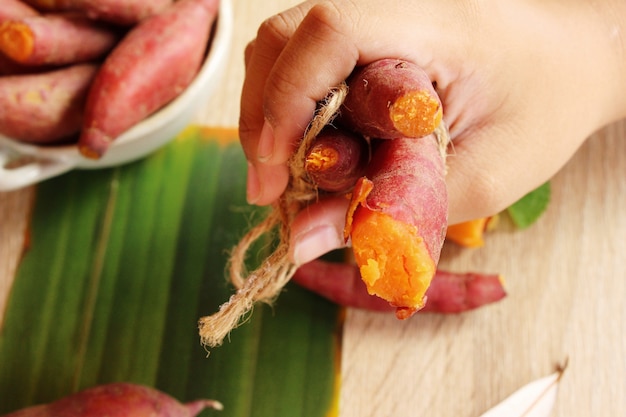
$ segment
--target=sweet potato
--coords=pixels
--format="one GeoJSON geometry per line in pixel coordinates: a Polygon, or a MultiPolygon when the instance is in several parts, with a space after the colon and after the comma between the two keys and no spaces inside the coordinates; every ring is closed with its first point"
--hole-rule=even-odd
{"type": "Polygon", "coordinates": [[[88,16],[93,19],[104,20],[119,24],[128,25],[132,25],[146,18],[162,11],[171,4],[174,0],[26,0],[32,5],[43,10],[52,11],[65,11],[72,10],[84,12],[88,16]]]}
{"type": "Polygon", "coordinates": [[[16,20],[8,20],[0,24],[0,51],[18,63],[30,65],[64,65],[91,61],[103,56],[111,50],[121,37],[122,33],[119,29],[107,24],[92,20],[82,15],[71,13],[64,13],[27,17],[16,20]]]}
{"type": "Polygon", "coordinates": [[[406,61],[394,59],[382,59],[355,70],[347,80],[349,92],[342,107],[340,120],[348,126],[357,128],[359,132],[368,137],[383,139],[390,139],[402,137],[416,138],[430,134],[441,122],[443,112],[441,103],[428,76],[419,66],[406,61]]]}
{"type": "Polygon", "coordinates": [[[489,217],[485,217],[464,222],[452,225],[449,225],[446,234],[446,240],[451,241],[461,246],[473,248],[482,247],[484,244],[484,240],[483,236],[490,218],[489,217]]]}
{"type": "Polygon", "coordinates": [[[19,0],[2,0],[2,5],[0,8],[0,23],[6,20],[15,19],[19,19],[24,17],[35,16],[39,15],[38,11],[27,4],[19,0]]]}
{"type": "Polygon", "coordinates": [[[166,394],[150,387],[128,383],[113,383],[86,389],[48,404],[33,406],[7,414],[3,417],[128,417],[193,417],[206,408],[211,408],[221,410],[222,406],[219,402],[212,400],[199,400],[183,404],[166,394]]]}
{"type": "Polygon", "coordinates": [[[369,158],[369,147],[365,139],[358,135],[331,127],[325,127],[306,152],[305,169],[310,178],[321,191],[340,193],[350,190],[354,185],[358,178],[362,176],[369,158]]]}
{"type": "Polygon", "coordinates": [[[359,179],[352,196],[350,208],[347,214],[345,235],[351,239],[355,258],[368,291],[388,301],[395,307],[398,318],[407,318],[424,306],[424,295],[436,270],[447,227],[447,194],[444,162],[436,139],[432,135],[419,139],[399,139],[379,141],[373,151],[372,159],[366,170],[366,176],[359,179]]]}
{"type": "MultiPolygon", "coordinates": [[[[437,270],[425,295],[427,299],[426,305],[418,312],[449,313],[459,313],[477,308],[503,299],[506,295],[502,277],[496,274],[472,273],[456,273],[437,270]]],[[[315,260],[299,267],[292,279],[297,284],[312,291],[337,304],[347,307],[351,307],[373,311],[388,312],[394,309],[383,299],[369,295],[360,278],[359,269],[353,264],[338,263],[315,260]]]]}
{"type": "Polygon", "coordinates": [[[79,150],[85,157],[97,159],[102,156],[116,137],[172,100],[189,85],[197,73],[204,58],[212,25],[217,15],[218,0],[179,0],[166,10],[143,21],[132,29],[109,55],[98,73],[89,93],[85,111],[85,121],[79,141],[79,150]]]}
{"type": "Polygon", "coordinates": [[[21,141],[40,144],[49,143],[62,140],[78,132],[81,126],[83,111],[88,89],[97,71],[97,66],[93,64],[81,64],[39,74],[20,75],[0,77],[0,133],[21,141]]]}

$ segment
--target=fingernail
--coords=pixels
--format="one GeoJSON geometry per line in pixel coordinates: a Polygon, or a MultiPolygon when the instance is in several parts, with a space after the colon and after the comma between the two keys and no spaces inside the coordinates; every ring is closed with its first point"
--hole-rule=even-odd
{"type": "Polygon", "coordinates": [[[328,225],[322,225],[305,232],[294,238],[293,260],[296,265],[301,265],[317,258],[332,250],[345,246],[343,240],[335,227],[328,225]]]}
{"type": "Polygon", "coordinates": [[[265,162],[271,158],[274,152],[274,146],[275,142],[273,128],[269,122],[265,121],[260,134],[258,146],[257,151],[257,157],[260,162],[265,162]]]}
{"type": "Polygon", "coordinates": [[[246,199],[249,204],[254,204],[259,201],[261,195],[261,191],[260,182],[256,169],[252,163],[248,162],[247,169],[247,182],[246,199]]]}

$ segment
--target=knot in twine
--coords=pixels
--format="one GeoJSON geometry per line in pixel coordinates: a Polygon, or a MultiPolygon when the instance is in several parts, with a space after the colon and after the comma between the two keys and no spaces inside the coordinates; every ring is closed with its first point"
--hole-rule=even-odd
{"type": "Polygon", "coordinates": [[[331,91],[318,108],[296,152],[289,162],[290,180],[286,190],[264,220],[250,230],[233,249],[229,261],[229,278],[237,290],[226,303],[222,304],[217,312],[212,315],[200,318],[198,324],[202,344],[211,347],[219,346],[227,335],[242,322],[242,318],[251,310],[256,302],[272,303],[294,274],[298,266],[292,263],[288,257],[291,224],[296,215],[305,207],[318,198],[317,189],[308,176],[304,166],[306,153],[316,137],[326,125],[332,122],[347,94],[349,88],[343,83],[331,91]],[[266,234],[273,232],[278,227],[279,243],[272,253],[265,259],[257,269],[246,275],[245,261],[248,250],[255,241],[266,234]]]}

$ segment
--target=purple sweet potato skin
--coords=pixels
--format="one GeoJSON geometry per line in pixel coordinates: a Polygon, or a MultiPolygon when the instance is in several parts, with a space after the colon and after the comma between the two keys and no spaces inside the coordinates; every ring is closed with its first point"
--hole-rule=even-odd
{"type": "Polygon", "coordinates": [[[440,253],[444,242],[447,225],[448,198],[445,180],[445,164],[435,137],[431,135],[420,139],[404,138],[377,141],[372,153],[372,158],[366,170],[366,176],[375,186],[367,196],[364,206],[371,210],[386,213],[396,220],[417,227],[435,264],[439,261],[440,253]]]}
{"type": "Polygon", "coordinates": [[[145,20],[132,29],[108,56],[98,74],[89,93],[85,113],[85,121],[79,141],[79,149],[86,157],[97,159],[103,155],[112,141],[122,133],[175,98],[189,85],[197,73],[204,59],[211,28],[217,14],[218,0],[179,0],[163,12],[145,20]]]}
{"type": "Polygon", "coordinates": [[[87,389],[60,399],[49,404],[33,406],[13,412],[3,417],[142,417],[192,417],[196,415],[204,408],[213,404],[210,400],[183,404],[166,394],[150,387],[127,383],[112,383],[87,389]]]}
{"type": "MultiPolygon", "coordinates": [[[[507,295],[500,276],[496,274],[480,273],[459,273],[437,270],[426,293],[426,304],[419,312],[426,312],[452,314],[467,311],[502,300],[507,295]]],[[[370,295],[360,278],[358,267],[353,264],[337,263],[315,260],[303,265],[297,270],[292,279],[301,286],[312,291],[337,304],[343,306],[381,312],[392,312],[396,309],[381,298],[370,295]]]]}
{"type": "MultiPolygon", "coordinates": [[[[24,58],[14,56],[13,59],[23,64],[30,65],[64,65],[92,61],[102,57],[111,50],[121,38],[123,34],[122,30],[111,25],[89,19],[83,15],[75,13],[59,13],[21,18],[15,22],[21,26],[28,28],[34,40],[32,53],[24,58]]],[[[5,31],[9,29],[9,23],[5,23],[5,31]]],[[[6,49],[5,53],[10,56],[10,49],[6,49]]],[[[1,49],[4,43],[0,43],[1,49]]]]}
{"type": "Polygon", "coordinates": [[[61,140],[77,133],[82,125],[83,110],[89,86],[96,74],[97,66],[93,64],[81,64],[43,73],[0,77],[0,133],[11,138],[30,143],[41,144],[46,144],[61,140]]]}
{"type": "Polygon", "coordinates": [[[22,2],[18,0],[2,0],[2,5],[0,8],[0,24],[5,20],[18,19],[30,16],[35,16],[39,15],[39,12],[27,4],[22,2]]]}
{"type": "Polygon", "coordinates": [[[33,6],[49,11],[65,11],[70,10],[81,11],[93,19],[103,20],[122,25],[133,25],[146,18],[160,12],[173,3],[173,0],[26,0],[33,6]]]}
{"type": "MultiPolygon", "coordinates": [[[[356,69],[347,80],[349,92],[343,104],[339,120],[349,128],[371,138],[386,139],[392,139],[402,137],[421,137],[425,133],[417,134],[399,130],[389,114],[390,107],[400,98],[407,94],[422,92],[427,93],[421,97],[437,103],[441,112],[441,104],[437,94],[427,74],[418,65],[398,59],[382,59],[356,69]]],[[[421,120],[421,124],[429,125],[435,121],[421,120]]],[[[418,102],[413,104],[418,108],[425,104],[418,102]]]]}
{"type": "Polygon", "coordinates": [[[319,190],[334,193],[341,193],[349,191],[360,177],[364,174],[366,165],[369,159],[369,146],[366,140],[359,135],[332,127],[326,127],[318,135],[306,153],[305,168],[310,178],[319,190]],[[326,162],[320,163],[324,158],[326,162]]]}

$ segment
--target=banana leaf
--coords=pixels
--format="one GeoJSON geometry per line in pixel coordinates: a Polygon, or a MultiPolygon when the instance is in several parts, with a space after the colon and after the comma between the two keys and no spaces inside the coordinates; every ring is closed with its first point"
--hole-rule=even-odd
{"type": "MultiPolygon", "coordinates": [[[[200,344],[196,320],[215,311],[233,292],[225,273],[228,252],[263,212],[245,204],[245,160],[233,130],[190,127],[167,146],[140,161],[111,169],[74,171],[38,185],[29,231],[29,242],[19,266],[0,333],[0,415],[33,404],[49,402],[81,389],[103,383],[127,381],[156,387],[182,401],[211,397],[224,403],[224,411],[203,411],[203,415],[272,417],[327,416],[336,414],[341,309],[291,283],[272,306],[257,305],[248,319],[232,332],[228,341],[209,352],[200,344]]],[[[254,250],[260,260],[270,248],[269,242],[254,250]]]]}

